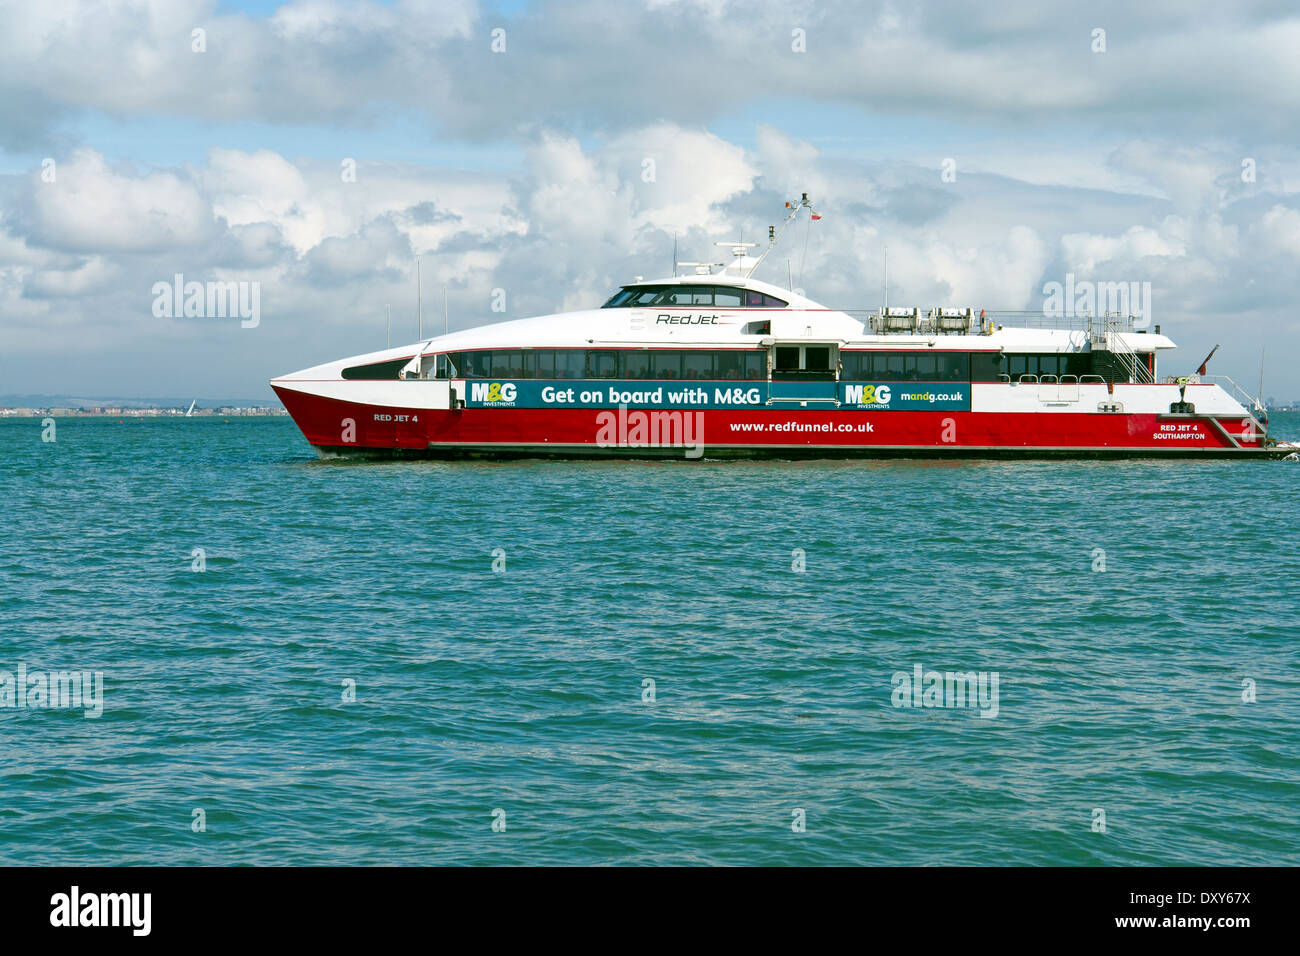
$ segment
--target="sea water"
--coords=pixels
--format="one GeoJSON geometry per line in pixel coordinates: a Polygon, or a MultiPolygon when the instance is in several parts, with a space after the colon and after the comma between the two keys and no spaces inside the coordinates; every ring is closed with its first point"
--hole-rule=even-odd
{"type": "MultiPolygon", "coordinates": [[[[54,864],[1300,864],[1300,604],[1297,599],[1300,463],[1288,462],[379,462],[319,461],[289,419],[67,419],[47,442],[39,419],[0,421],[0,680],[45,683],[45,696],[0,699],[0,862],[54,864]],[[100,676],[98,714],[91,680],[80,704],[68,696],[67,674],[100,676]]],[[[1275,414],[1274,434],[1300,438],[1300,415],[1275,414]]]]}

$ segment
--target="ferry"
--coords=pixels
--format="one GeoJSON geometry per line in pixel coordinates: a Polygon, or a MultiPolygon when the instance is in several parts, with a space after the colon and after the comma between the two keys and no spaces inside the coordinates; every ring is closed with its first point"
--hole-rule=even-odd
{"type": "MultiPolygon", "coordinates": [[[[1270,438],[1265,407],[1225,377],[1198,373],[1161,377],[1161,364],[1175,343],[1137,316],[1106,313],[1065,319],[952,307],[837,310],[752,275],[780,238],[771,226],[767,253],[751,259],[752,243],[730,243],[731,263],[677,263],[668,278],[625,283],[597,308],[495,323],[438,335],[421,342],[334,361],[275,378],[270,384],[310,444],[323,456],[808,458],[883,457],[1050,457],[1279,458],[1300,453],[1300,446],[1270,438]]],[[[784,228],[810,204],[806,196],[791,204],[784,228]]]]}

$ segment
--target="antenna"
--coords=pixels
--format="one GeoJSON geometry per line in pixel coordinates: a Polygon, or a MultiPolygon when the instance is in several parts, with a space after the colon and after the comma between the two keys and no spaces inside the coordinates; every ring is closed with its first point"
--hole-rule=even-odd
{"type": "Polygon", "coordinates": [[[1265,351],[1262,347],[1261,352],[1260,371],[1259,388],[1257,393],[1258,397],[1256,403],[1258,407],[1263,408],[1265,407],[1263,395],[1264,395],[1263,383],[1264,379],[1264,371],[1265,351]]]}
{"type": "Polygon", "coordinates": [[[888,315],[888,269],[887,244],[884,248],[883,279],[883,287],[884,307],[888,315]]]}
{"type": "MultiPolygon", "coordinates": [[[[753,275],[756,270],[775,246],[786,229],[797,217],[800,209],[807,208],[812,218],[820,218],[813,209],[807,193],[805,192],[798,201],[787,201],[784,206],[790,211],[779,230],[774,226],[769,226],[769,242],[768,247],[756,261],[746,274],[746,278],[753,275]]],[[[731,245],[722,243],[718,245],[731,245]]]]}
{"type": "Polygon", "coordinates": [[[391,348],[391,315],[389,306],[387,303],[385,307],[386,313],[386,347],[391,348]]]}
{"type": "Polygon", "coordinates": [[[443,287],[444,299],[444,334],[449,334],[449,319],[448,296],[446,283],[443,287]]]}
{"type": "Polygon", "coordinates": [[[420,258],[417,254],[416,260],[417,270],[417,310],[419,334],[419,340],[423,342],[422,321],[422,299],[420,269],[420,258]]]}
{"type": "Polygon", "coordinates": [[[673,262],[671,275],[674,279],[677,275],[678,257],[678,241],[676,231],[674,231],[673,240],[673,262]]]}

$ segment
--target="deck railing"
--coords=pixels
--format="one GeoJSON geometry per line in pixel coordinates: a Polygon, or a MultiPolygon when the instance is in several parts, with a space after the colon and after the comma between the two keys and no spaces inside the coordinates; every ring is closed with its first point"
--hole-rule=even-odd
{"type": "Polygon", "coordinates": [[[1128,333],[1137,332],[1138,315],[1092,314],[1060,316],[1046,315],[1040,310],[1033,311],[995,310],[974,311],[970,327],[966,329],[941,328],[944,316],[938,315],[938,310],[920,311],[914,327],[905,329],[891,328],[888,319],[900,318],[881,316],[879,309],[849,309],[837,309],[857,319],[877,334],[906,333],[935,334],[987,334],[999,327],[1045,329],[1093,332],[1100,328],[1109,328],[1115,332],[1128,333]]]}

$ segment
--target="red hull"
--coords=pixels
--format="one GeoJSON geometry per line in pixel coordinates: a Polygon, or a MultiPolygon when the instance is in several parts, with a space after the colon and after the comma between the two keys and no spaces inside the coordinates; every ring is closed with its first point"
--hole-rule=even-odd
{"type": "MultiPolygon", "coordinates": [[[[1151,455],[1170,454],[1256,456],[1269,451],[1259,440],[1243,440],[1241,419],[1159,416],[1151,414],[934,411],[865,411],[846,409],[714,409],[677,414],[693,415],[700,431],[687,433],[688,442],[702,442],[707,456],[731,454],[823,454],[827,457],[880,454],[1018,454],[1051,453],[1151,455]]],[[[507,454],[682,454],[681,447],[630,447],[621,441],[628,433],[607,430],[601,445],[601,425],[616,413],[589,408],[541,409],[516,408],[418,409],[374,406],[309,395],[279,386],[275,390],[310,443],[342,452],[394,450],[447,453],[472,451],[507,454]]]]}

